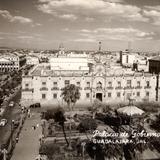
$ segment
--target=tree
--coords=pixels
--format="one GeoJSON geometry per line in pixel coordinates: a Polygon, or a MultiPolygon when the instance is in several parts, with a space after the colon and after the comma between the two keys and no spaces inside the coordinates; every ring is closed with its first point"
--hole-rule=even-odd
{"type": "Polygon", "coordinates": [[[80,97],[79,87],[78,87],[73,84],[69,84],[71,85],[68,85],[62,89],[62,95],[63,99],[67,104],[69,108],[70,111],[73,110],[73,107],[77,101],[80,97]]]}
{"type": "Polygon", "coordinates": [[[64,114],[64,110],[61,108],[60,107],[56,108],[47,110],[47,112],[46,112],[41,116],[48,121],[50,119],[54,119],[55,122],[59,123],[59,124],[62,128],[64,136],[67,146],[69,146],[69,143],[66,136],[65,130],[64,123],[66,120],[64,114]]]}
{"type": "MultiPolygon", "coordinates": [[[[104,146],[105,150],[105,157],[107,157],[107,159],[118,159],[122,157],[123,155],[123,148],[121,144],[114,144],[110,143],[112,144],[105,144],[105,148],[104,146]]],[[[113,141],[113,138],[112,139],[113,141]]]]}
{"type": "Polygon", "coordinates": [[[62,128],[65,140],[67,144],[68,147],[69,145],[69,143],[67,139],[65,131],[64,122],[66,121],[63,110],[61,109],[63,108],[58,108],[54,114],[53,119],[54,117],[55,122],[58,122],[60,126],[61,124],[62,128]]]}
{"type": "MultiPolygon", "coordinates": [[[[67,104],[70,111],[74,110],[73,109],[73,107],[77,101],[80,97],[79,87],[78,87],[73,84],[69,84],[71,85],[68,85],[62,89],[62,95],[63,99],[67,104]]],[[[70,129],[69,140],[69,144],[68,148],[71,149],[71,116],[70,119],[70,129]]]]}
{"type": "Polygon", "coordinates": [[[50,143],[48,144],[45,143],[41,145],[39,149],[39,154],[44,155],[45,155],[50,159],[52,159],[54,154],[59,154],[60,153],[60,149],[59,146],[55,145],[57,144],[50,143]]]}
{"type": "Polygon", "coordinates": [[[86,143],[86,151],[91,158],[95,160],[105,160],[105,153],[101,144],[94,143],[90,141],[91,142],[86,143]]]}
{"type": "Polygon", "coordinates": [[[132,144],[127,144],[123,146],[123,150],[125,159],[128,160],[135,160],[136,159],[135,156],[135,152],[132,144]]]}
{"type": "Polygon", "coordinates": [[[158,115],[157,115],[155,120],[151,122],[151,126],[150,124],[151,128],[152,128],[159,132],[160,132],[160,114],[158,115]]]}
{"type": "Polygon", "coordinates": [[[81,120],[83,121],[79,124],[78,129],[80,133],[85,133],[88,139],[87,132],[87,131],[91,131],[96,129],[97,127],[97,125],[96,120],[89,118],[83,120],[81,120]]]}

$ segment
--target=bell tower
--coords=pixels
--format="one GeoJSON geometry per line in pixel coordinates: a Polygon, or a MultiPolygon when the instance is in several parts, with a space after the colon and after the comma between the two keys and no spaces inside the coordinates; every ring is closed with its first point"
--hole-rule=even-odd
{"type": "Polygon", "coordinates": [[[63,43],[60,43],[59,48],[59,55],[64,55],[65,54],[64,50],[64,46],[63,43]]]}

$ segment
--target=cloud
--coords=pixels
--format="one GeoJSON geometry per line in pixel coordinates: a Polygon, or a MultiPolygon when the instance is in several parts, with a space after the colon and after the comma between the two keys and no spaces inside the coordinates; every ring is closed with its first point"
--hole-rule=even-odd
{"type": "Polygon", "coordinates": [[[131,28],[98,28],[93,30],[83,29],[82,29],[78,31],[81,37],[82,36],[84,40],[86,36],[87,39],[96,39],[97,41],[102,40],[109,40],[107,39],[113,40],[128,41],[143,40],[147,40],[155,38],[155,35],[157,35],[153,32],[148,32],[142,31],[138,29],[136,29],[129,27],[131,28]]]}
{"type": "Polygon", "coordinates": [[[31,36],[19,36],[16,38],[23,39],[33,39],[35,37],[31,36]]]}
{"type": "Polygon", "coordinates": [[[160,25],[160,6],[156,7],[146,7],[149,9],[153,9],[151,10],[145,10],[144,9],[143,14],[151,19],[153,24],[156,25],[160,25]],[[153,10],[154,9],[156,10],[153,10]]]}
{"type": "Polygon", "coordinates": [[[75,39],[72,41],[77,42],[88,42],[93,43],[97,41],[95,39],[89,38],[88,39],[86,38],[82,39],[84,38],[80,39],[75,39]]]}
{"type": "Polygon", "coordinates": [[[93,22],[94,20],[94,18],[88,17],[87,17],[84,19],[88,22],[93,22]]]}
{"type": "Polygon", "coordinates": [[[31,25],[32,27],[41,26],[43,25],[40,23],[35,23],[31,25]]]}
{"type": "Polygon", "coordinates": [[[66,14],[58,16],[63,19],[72,20],[76,20],[77,18],[75,15],[71,14],[66,14]]]}
{"type": "Polygon", "coordinates": [[[63,28],[62,31],[68,32],[69,30],[69,28],[63,28]]]}
{"type": "Polygon", "coordinates": [[[146,6],[144,7],[145,9],[154,10],[160,11],[160,5],[155,5],[157,6],[146,6]]]}
{"type": "MultiPolygon", "coordinates": [[[[137,21],[148,22],[149,19],[145,17],[141,14],[142,10],[142,9],[136,6],[127,5],[119,2],[124,2],[121,0],[39,0],[38,3],[39,1],[37,8],[44,13],[50,14],[57,17],[64,17],[64,15],[74,15],[74,17],[81,18],[88,20],[94,20],[95,17],[98,18],[108,18],[113,16],[119,18],[120,17],[129,21],[137,21]]],[[[73,18],[72,16],[71,20],[73,18]]]]}
{"type": "Polygon", "coordinates": [[[9,11],[5,10],[0,10],[0,14],[3,18],[7,19],[11,22],[27,23],[31,23],[34,21],[32,19],[20,16],[15,16],[11,15],[9,11]]]}
{"type": "Polygon", "coordinates": [[[118,3],[123,3],[125,1],[123,0],[103,0],[107,2],[118,3]]]}

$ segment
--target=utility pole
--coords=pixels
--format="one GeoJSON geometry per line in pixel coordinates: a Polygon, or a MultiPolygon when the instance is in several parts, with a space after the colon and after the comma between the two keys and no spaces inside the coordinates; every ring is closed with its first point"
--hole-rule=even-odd
{"type": "Polygon", "coordinates": [[[158,101],[158,96],[159,84],[159,72],[156,76],[156,82],[157,80],[156,87],[156,101],[158,101]]]}

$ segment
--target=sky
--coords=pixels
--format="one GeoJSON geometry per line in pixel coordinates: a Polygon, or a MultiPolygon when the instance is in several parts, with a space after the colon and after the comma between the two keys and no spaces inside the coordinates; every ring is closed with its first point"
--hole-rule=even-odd
{"type": "Polygon", "coordinates": [[[62,42],[66,50],[98,50],[98,42],[101,41],[103,50],[125,50],[130,43],[130,49],[141,51],[160,51],[160,0],[0,0],[0,46],[12,47],[46,49],[57,49],[62,42]]]}

